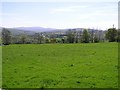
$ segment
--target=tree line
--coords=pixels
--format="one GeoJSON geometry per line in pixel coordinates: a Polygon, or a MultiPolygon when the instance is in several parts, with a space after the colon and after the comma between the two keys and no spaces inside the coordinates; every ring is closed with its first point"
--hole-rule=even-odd
{"type": "Polygon", "coordinates": [[[79,32],[79,34],[76,30],[72,30],[70,29],[65,33],[67,34],[60,37],[60,34],[59,36],[54,34],[48,34],[44,35],[43,33],[36,33],[33,35],[28,35],[24,34],[20,35],[12,35],[10,31],[8,29],[4,28],[3,28],[1,33],[1,37],[0,41],[1,41],[3,45],[16,44],[37,44],[52,43],[95,43],[108,41],[111,42],[119,42],[120,40],[120,30],[115,28],[110,28],[105,32],[105,36],[104,34],[98,34],[93,31],[91,31],[90,33],[88,29],[84,29],[84,30],[79,32]],[[102,35],[102,39],[101,37],[102,35]]]}

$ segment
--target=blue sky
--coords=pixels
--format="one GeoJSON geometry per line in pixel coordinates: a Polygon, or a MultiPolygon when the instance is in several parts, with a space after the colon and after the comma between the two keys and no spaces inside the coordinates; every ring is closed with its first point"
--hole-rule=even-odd
{"type": "Polygon", "coordinates": [[[11,2],[5,1],[7,2],[1,2],[2,6],[2,10],[0,14],[0,15],[2,18],[0,25],[4,26],[5,27],[28,27],[37,26],[51,28],[91,28],[104,29],[111,27],[114,23],[116,28],[118,27],[118,3],[117,1],[113,1],[111,0],[111,2],[106,1],[96,2],[88,2],[90,1],[82,2],[77,2],[73,1],[69,2],[57,2],[53,1],[39,2],[11,2]]]}

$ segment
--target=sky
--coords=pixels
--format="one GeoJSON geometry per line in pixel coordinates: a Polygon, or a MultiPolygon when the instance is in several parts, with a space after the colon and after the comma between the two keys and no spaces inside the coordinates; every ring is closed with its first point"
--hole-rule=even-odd
{"type": "Polygon", "coordinates": [[[34,0],[30,1],[24,1],[18,2],[14,0],[12,1],[11,2],[6,0],[7,1],[4,1],[0,2],[0,6],[1,10],[0,15],[1,19],[0,25],[3,27],[36,27],[55,28],[61,29],[66,28],[87,28],[102,29],[106,29],[110,28],[114,24],[117,29],[118,27],[118,1],[109,0],[103,0],[105,1],[99,0],[102,2],[97,2],[93,0],[92,2],[86,0],[82,1],[70,0],[71,1],[66,0],[57,2],[58,1],[50,0],[47,1],[47,0],[39,2],[34,0]]]}

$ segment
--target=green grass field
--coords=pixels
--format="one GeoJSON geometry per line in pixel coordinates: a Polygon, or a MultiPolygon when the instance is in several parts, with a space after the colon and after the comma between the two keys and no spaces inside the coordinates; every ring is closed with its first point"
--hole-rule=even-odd
{"type": "Polygon", "coordinates": [[[2,47],[0,45],[0,88],[2,88],[2,47]]]}
{"type": "Polygon", "coordinates": [[[116,43],[91,43],[87,44],[35,44],[15,45],[3,46],[2,49],[3,58],[2,63],[3,67],[2,68],[3,80],[2,84],[3,88],[7,87],[8,88],[117,88],[118,86],[118,44],[116,43]]]}

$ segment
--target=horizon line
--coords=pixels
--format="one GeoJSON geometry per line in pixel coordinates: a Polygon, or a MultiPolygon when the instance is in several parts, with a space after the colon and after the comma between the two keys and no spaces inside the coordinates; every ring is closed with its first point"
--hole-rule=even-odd
{"type": "MultiPolygon", "coordinates": [[[[98,27],[94,28],[96,27],[86,27],[88,28],[84,27],[74,27],[62,28],[58,28],[50,27],[46,27],[42,26],[44,27],[38,26],[18,26],[10,27],[4,26],[0,26],[2,28],[29,28],[27,27],[31,28],[34,27],[43,28],[56,29],[78,29],[79,28],[84,29],[88,29],[101,30],[108,30],[108,28],[104,29],[102,29],[98,27]]],[[[111,26],[110,28],[112,28],[111,26]]],[[[115,28],[116,28],[116,27],[115,26],[115,28]]]]}

